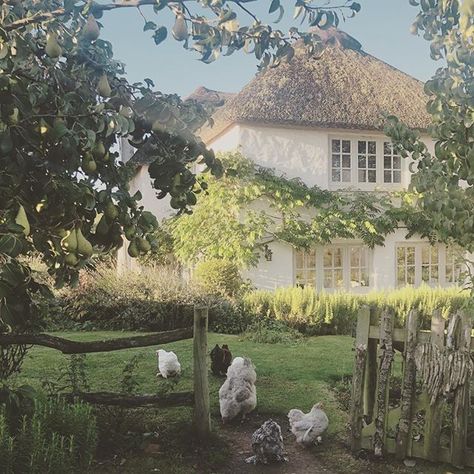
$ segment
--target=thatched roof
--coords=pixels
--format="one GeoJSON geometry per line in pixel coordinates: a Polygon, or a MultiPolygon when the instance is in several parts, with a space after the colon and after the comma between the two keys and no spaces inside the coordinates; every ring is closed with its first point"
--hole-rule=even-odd
{"type": "Polygon", "coordinates": [[[199,103],[205,107],[210,107],[215,108],[223,106],[227,101],[236,95],[235,93],[231,93],[227,92],[217,91],[200,86],[189,95],[185,100],[193,100],[199,103]]]}
{"type": "Polygon", "coordinates": [[[368,130],[379,130],[383,128],[384,114],[395,115],[411,127],[425,130],[430,122],[425,107],[427,98],[423,91],[423,83],[380,60],[362,51],[360,43],[345,33],[337,30],[326,34],[326,47],[320,57],[310,57],[299,47],[293,60],[259,74],[239,93],[230,99],[214,113],[214,127],[201,129],[201,139],[208,143],[233,123],[259,124],[277,126],[316,127],[368,130]]]}

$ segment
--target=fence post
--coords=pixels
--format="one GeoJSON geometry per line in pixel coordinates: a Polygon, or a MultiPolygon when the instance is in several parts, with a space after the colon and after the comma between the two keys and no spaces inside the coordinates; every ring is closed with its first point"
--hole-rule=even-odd
{"type": "Polygon", "coordinates": [[[210,413],[209,385],[208,380],[207,356],[208,348],[207,342],[208,322],[208,307],[194,307],[194,327],[193,354],[194,400],[195,398],[194,419],[196,433],[200,439],[204,440],[208,438],[211,430],[210,413]]]}
{"type": "MultiPolygon", "coordinates": [[[[377,361],[377,351],[378,343],[377,339],[370,339],[369,337],[367,345],[367,359],[364,380],[364,414],[368,425],[373,421],[373,416],[374,412],[378,370],[377,361]]],[[[377,326],[379,323],[380,315],[380,311],[378,308],[372,307],[370,311],[370,326],[377,326]]]]}
{"type": "Polygon", "coordinates": [[[355,346],[355,354],[353,374],[351,402],[351,413],[350,417],[351,423],[351,448],[355,453],[361,449],[361,440],[363,420],[363,397],[364,375],[367,351],[367,344],[369,336],[370,316],[370,311],[368,307],[364,307],[359,310],[357,324],[355,346]]]}
{"type": "MultiPolygon", "coordinates": [[[[434,462],[438,460],[440,440],[441,430],[441,423],[442,419],[441,412],[441,405],[442,401],[438,399],[432,404],[427,406],[426,410],[424,430],[424,458],[434,462]]],[[[444,347],[444,339],[445,321],[442,316],[440,310],[435,310],[433,313],[431,323],[431,343],[441,349],[444,347]]],[[[426,399],[430,399],[428,395],[426,399]]]]}
{"type": "Polygon", "coordinates": [[[391,368],[394,356],[393,343],[393,338],[392,338],[394,319],[393,315],[389,309],[385,308],[382,313],[380,329],[380,358],[379,381],[377,389],[377,408],[374,422],[375,426],[375,430],[373,443],[375,456],[380,457],[384,454],[386,437],[387,416],[389,392],[389,387],[391,368]]]}
{"type": "MultiPolygon", "coordinates": [[[[463,467],[466,461],[465,456],[467,444],[467,433],[470,403],[470,381],[467,377],[463,384],[457,387],[454,393],[453,410],[453,425],[451,443],[451,463],[457,467],[463,467]]],[[[465,354],[469,354],[470,350],[472,322],[470,316],[465,312],[461,312],[459,319],[458,326],[455,330],[455,339],[457,347],[453,348],[458,351],[460,355],[465,354]]],[[[463,362],[459,362],[453,365],[452,370],[462,371],[465,368],[461,366],[463,362]]]]}
{"type": "Polygon", "coordinates": [[[404,353],[404,367],[402,388],[401,403],[400,402],[401,411],[396,439],[396,454],[398,459],[402,460],[408,455],[409,441],[409,437],[413,413],[413,406],[416,387],[416,374],[415,353],[417,344],[418,314],[416,310],[411,310],[409,313],[406,326],[406,333],[404,353]]]}

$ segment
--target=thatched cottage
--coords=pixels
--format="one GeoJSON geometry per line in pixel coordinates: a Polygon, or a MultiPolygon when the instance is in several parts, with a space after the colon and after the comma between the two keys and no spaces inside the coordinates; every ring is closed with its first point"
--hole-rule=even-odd
{"type": "MultiPolygon", "coordinates": [[[[383,114],[393,114],[423,133],[429,124],[429,117],[425,109],[426,98],[421,82],[363,51],[359,42],[339,31],[327,35],[328,46],[320,58],[308,58],[305,54],[297,53],[292,61],[258,75],[239,94],[225,94],[201,88],[193,94],[195,99],[209,102],[218,107],[214,115],[215,125],[201,132],[202,139],[217,152],[240,149],[243,155],[290,178],[299,177],[308,185],[333,190],[349,187],[368,192],[379,190],[399,190],[408,186],[410,179],[409,163],[393,152],[389,139],[382,133],[383,114]]],[[[262,257],[258,265],[246,273],[256,287],[269,289],[300,284],[327,290],[342,289],[358,292],[409,285],[419,286],[423,283],[435,286],[447,286],[456,282],[461,268],[456,254],[442,245],[434,246],[416,237],[406,239],[404,228],[388,236],[384,246],[370,249],[358,241],[337,240],[325,247],[317,246],[310,251],[301,251],[281,242],[270,242],[271,259],[262,257]]],[[[143,193],[145,206],[160,217],[170,214],[166,202],[157,200],[150,185],[145,163],[138,172],[133,185],[143,193]]],[[[431,146],[431,139],[426,135],[426,143],[431,146]]]]}

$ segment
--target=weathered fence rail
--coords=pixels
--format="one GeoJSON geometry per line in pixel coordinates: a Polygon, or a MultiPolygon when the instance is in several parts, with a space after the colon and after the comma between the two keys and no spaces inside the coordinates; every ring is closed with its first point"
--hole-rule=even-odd
{"type": "Polygon", "coordinates": [[[84,342],[75,341],[46,334],[0,334],[0,346],[17,345],[38,345],[54,349],[66,354],[79,354],[99,352],[107,352],[133,348],[154,346],[186,339],[193,337],[193,346],[194,368],[193,374],[194,390],[190,392],[182,392],[166,394],[151,394],[131,395],[119,393],[107,392],[63,394],[68,400],[73,400],[78,398],[88,403],[133,408],[153,405],[159,407],[194,406],[194,423],[196,432],[200,439],[206,439],[211,432],[207,358],[208,307],[194,307],[194,327],[185,328],[146,335],[84,342]]]}
{"type": "Polygon", "coordinates": [[[417,457],[435,461],[447,462],[459,467],[467,466],[474,467],[474,449],[467,444],[470,413],[470,384],[474,369],[472,323],[471,315],[461,311],[450,316],[447,326],[439,311],[434,312],[431,322],[431,331],[418,330],[418,313],[410,310],[405,328],[393,328],[395,317],[387,308],[378,314],[375,309],[362,308],[359,313],[356,333],[351,412],[351,445],[354,452],[364,449],[372,450],[376,456],[394,452],[400,460],[409,457],[417,457]],[[389,404],[389,394],[395,348],[400,349],[403,355],[402,386],[400,399],[389,404]],[[448,409],[450,419],[449,440],[441,440],[443,414],[448,409]],[[416,437],[414,423],[417,413],[423,421],[420,433],[419,418],[416,437]]]}

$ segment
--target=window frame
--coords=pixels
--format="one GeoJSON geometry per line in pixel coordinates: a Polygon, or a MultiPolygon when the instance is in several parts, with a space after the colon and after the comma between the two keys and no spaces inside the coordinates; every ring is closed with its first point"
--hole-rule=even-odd
{"type": "Polygon", "coordinates": [[[378,189],[389,190],[394,191],[403,189],[407,184],[405,181],[408,174],[408,159],[401,159],[400,179],[400,183],[384,183],[384,142],[390,143],[390,139],[384,135],[375,135],[368,133],[352,133],[341,131],[341,133],[328,133],[327,173],[328,189],[337,190],[352,187],[360,190],[371,191],[378,189]],[[340,151],[342,161],[342,141],[347,140],[351,142],[351,150],[350,154],[351,164],[351,178],[350,182],[332,181],[332,148],[334,140],[340,141],[340,151]],[[358,141],[372,142],[376,143],[376,182],[359,182],[358,141]]]}

